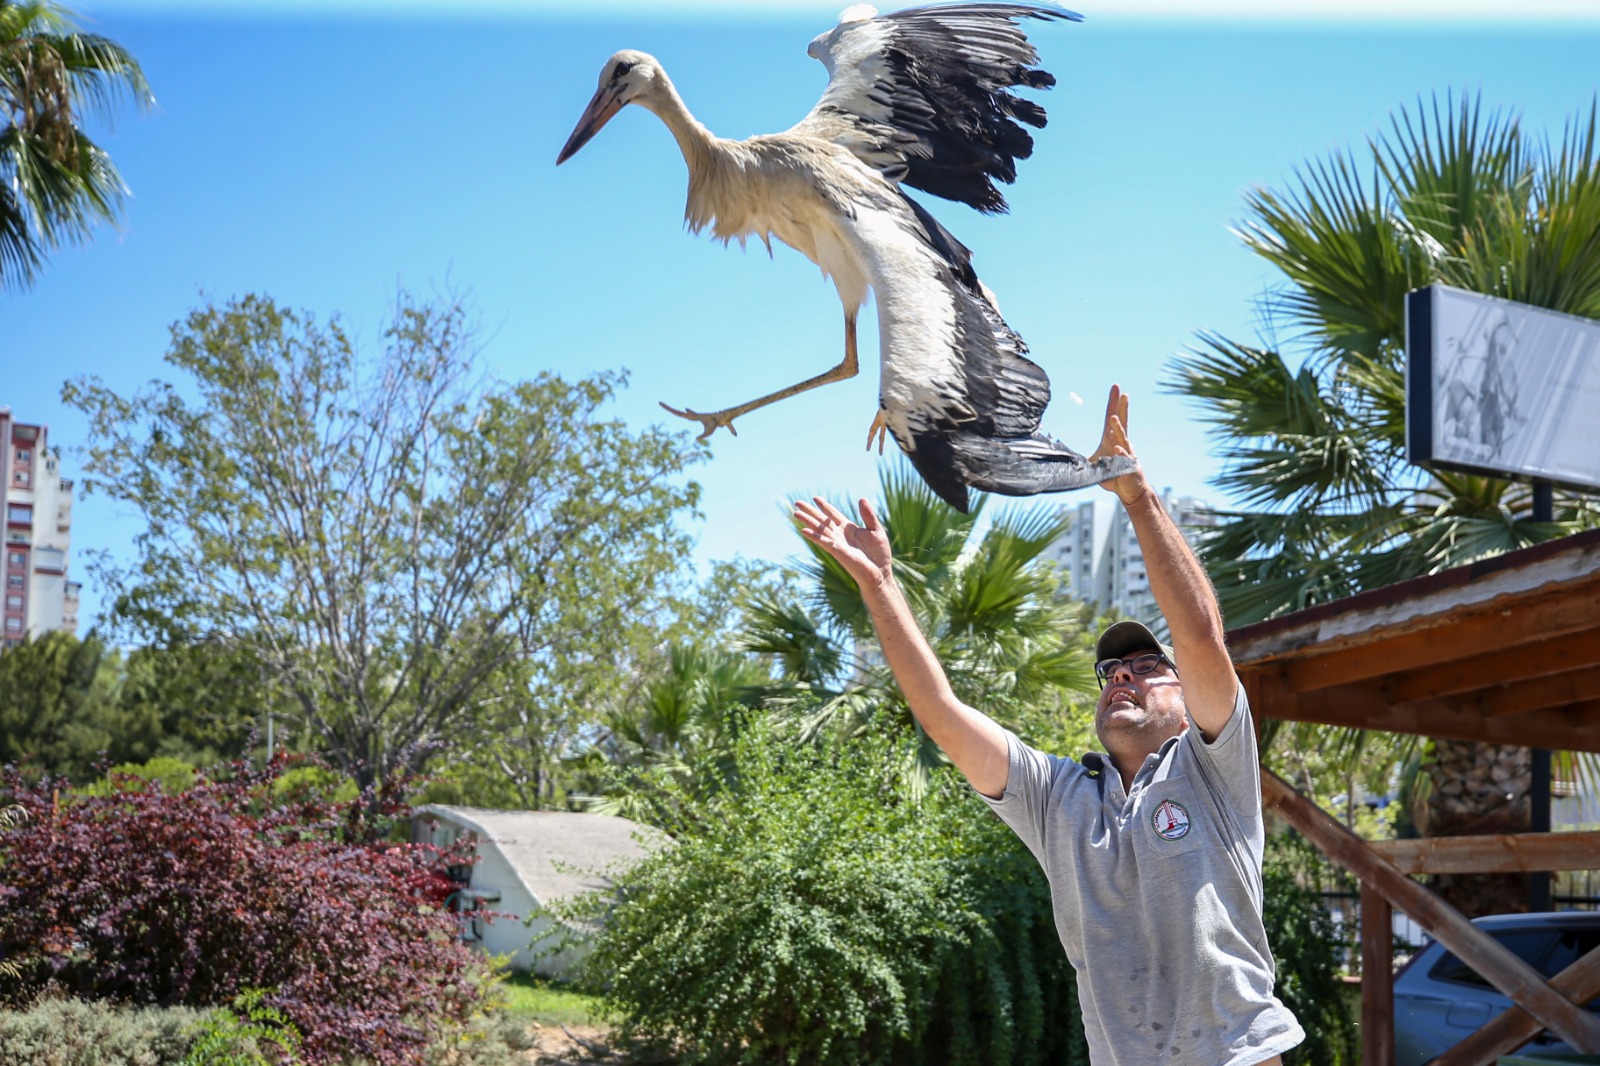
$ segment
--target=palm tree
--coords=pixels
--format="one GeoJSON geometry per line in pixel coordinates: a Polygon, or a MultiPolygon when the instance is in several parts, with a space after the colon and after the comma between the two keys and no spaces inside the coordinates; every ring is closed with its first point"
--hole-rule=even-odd
{"type": "Polygon", "coordinates": [[[668,828],[683,811],[680,794],[711,795],[733,784],[732,750],[746,716],[758,706],[773,677],[768,666],[754,657],[719,648],[710,648],[691,643],[672,647],[665,672],[649,684],[638,704],[619,708],[606,716],[601,736],[584,748],[567,767],[590,794],[585,803],[586,809],[668,828]]]}
{"type": "MultiPolygon", "coordinates": [[[[895,466],[883,474],[881,509],[896,560],[897,578],[959,697],[1026,735],[1051,734],[1058,743],[1082,742],[1093,733],[1087,715],[1071,713],[1096,692],[1085,608],[1059,595],[1059,579],[1041,557],[1048,546],[1065,532],[1067,518],[1042,510],[1011,510],[995,516],[980,533],[983,498],[964,516],[941,502],[905,466],[895,466]]],[[[919,796],[943,757],[914,721],[876,646],[871,622],[852,577],[827,554],[806,541],[811,561],[803,568],[804,595],[795,600],[762,599],[750,605],[740,642],[743,650],[774,658],[779,679],[766,693],[766,703],[809,735],[828,729],[859,732],[878,726],[885,714],[915,734],[918,743],[910,749],[901,776],[911,797],[919,796]]]]}
{"type": "Polygon", "coordinates": [[[32,283],[48,252],[85,239],[97,220],[113,221],[127,189],[108,155],[83,132],[80,124],[86,111],[105,110],[125,94],[144,107],[154,102],[138,63],[124,48],[101,36],[79,33],[64,10],[48,0],[0,0],[0,128],[0,287],[22,288],[32,283]]]}
{"type": "MultiPolygon", "coordinates": [[[[1593,497],[1557,492],[1554,522],[1534,521],[1529,487],[1496,479],[1414,468],[1405,461],[1404,296],[1434,281],[1582,316],[1600,317],[1600,158],[1594,105],[1554,143],[1525,135],[1514,116],[1484,110],[1480,101],[1447,99],[1400,113],[1362,150],[1308,163],[1287,195],[1259,188],[1247,197],[1248,218],[1239,232],[1247,246],[1282,271],[1282,282],[1262,302],[1269,344],[1256,347],[1211,334],[1177,362],[1166,386],[1194,397],[1219,446],[1226,470],[1216,483],[1242,502],[1203,550],[1230,625],[1246,623],[1568,534],[1600,522],[1593,497]]],[[[1437,739],[1429,766],[1436,798],[1446,795],[1447,768],[1504,756],[1482,746],[1437,739]]],[[[1504,830],[1508,820],[1480,807],[1455,817],[1433,810],[1429,833],[1504,830]]],[[[1527,823],[1525,798],[1508,819],[1527,823]]]]}

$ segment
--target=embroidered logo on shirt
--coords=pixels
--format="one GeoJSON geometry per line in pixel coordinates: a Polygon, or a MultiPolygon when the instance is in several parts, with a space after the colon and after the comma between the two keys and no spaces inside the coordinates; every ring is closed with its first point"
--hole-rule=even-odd
{"type": "Polygon", "coordinates": [[[1183,806],[1171,800],[1163,800],[1156,808],[1152,816],[1152,825],[1157,835],[1165,840],[1173,841],[1183,838],[1190,830],[1190,816],[1183,806]]]}

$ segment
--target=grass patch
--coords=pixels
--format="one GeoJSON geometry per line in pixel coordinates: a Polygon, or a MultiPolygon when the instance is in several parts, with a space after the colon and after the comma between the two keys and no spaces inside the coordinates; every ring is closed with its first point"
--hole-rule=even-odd
{"type": "Polygon", "coordinates": [[[499,984],[505,998],[505,1012],[549,1026],[568,1025],[603,1025],[606,1021],[600,1010],[600,997],[578,992],[563,984],[513,970],[499,984]]]}

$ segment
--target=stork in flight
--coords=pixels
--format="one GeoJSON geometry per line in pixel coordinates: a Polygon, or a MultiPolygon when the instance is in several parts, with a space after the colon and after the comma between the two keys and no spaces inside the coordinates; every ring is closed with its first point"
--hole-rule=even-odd
{"type": "Polygon", "coordinates": [[[606,61],[595,93],[556,161],[566,162],[626,104],[637,103],[658,115],[676,139],[689,171],[686,226],[724,241],[776,237],[813,260],[834,283],[845,310],[845,354],[838,366],[790,387],[718,412],[665,409],[703,425],[702,440],[751,410],[858,373],[856,318],[870,288],[877,297],[880,326],[880,410],[869,431],[868,446],[887,429],[932,490],[961,512],[969,509],[968,487],[1017,496],[1080,488],[1132,471],[1132,459],[1110,456],[1091,461],[1039,430],[1051,385],[972,268],[970,251],[900,188],[903,184],[992,213],[1007,209],[995,180],[1010,183],[1034,144],[1024,125],[1044,127],[1044,108],[1008,90],[1053,86],[1018,21],[1080,20],[1080,15],[1055,7],[1000,3],[960,3],[919,7],[880,15],[864,4],[845,10],[837,27],[813,40],[807,51],[830,71],[829,85],[811,113],[786,132],[736,140],[717,138],[691,115],[655,57],[638,51],[622,50],[606,61]]]}

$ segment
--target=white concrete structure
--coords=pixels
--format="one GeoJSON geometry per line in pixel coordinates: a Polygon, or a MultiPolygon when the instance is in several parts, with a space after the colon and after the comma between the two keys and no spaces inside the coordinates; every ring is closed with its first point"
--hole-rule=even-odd
{"type": "Polygon", "coordinates": [[[582,893],[611,890],[609,875],[671,842],[663,833],[624,818],[598,814],[551,811],[506,811],[428,804],[412,811],[412,841],[446,847],[470,832],[476,839],[477,864],[462,870],[463,888],[458,900],[462,914],[462,936],[488,954],[510,956],[512,968],[550,976],[563,976],[583,957],[584,949],[573,945],[556,952],[566,931],[549,916],[538,913],[546,906],[582,893]],[[497,912],[506,916],[488,921],[470,916],[475,909],[497,912]]]}
{"type": "Polygon", "coordinates": [[[1085,501],[1075,505],[1061,505],[1058,509],[1058,516],[1070,516],[1070,525],[1066,533],[1053,542],[1046,550],[1045,558],[1056,566],[1065,580],[1065,591],[1079,599],[1090,600],[1094,598],[1095,524],[1096,503],[1092,501],[1085,501]]]}
{"type": "MultiPolygon", "coordinates": [[[[1045,557],[1056,564],[1067,579],[1070,594],[1094,605],[1097,612],[1110,617],[1136,619],[1159,629],[1161,621],[1153,599],[1138,540],[1124,510],[1112,501],[1110,518],[1096,551],[1095,502],[1085,502],[1073,506],[1070,530],[1047,549],[1045,557]]],[[[1176,497],[1170,488],[1163,490],[1161,500],[1192,547],[1206,531],[1221,522],[1205,502],[1191,497],[1176,497]]]]}
{"type": "Polygon", "coordinates": [[[80,586],[66,577],[72,512],[72,482],[60,477],[59,456],[47,446],[47,426],[15,422],[9,407],[0,407],[0,493],[4,499],[4,557],[0,561],[4,598],[0,613],[0,648],[52,631],[76,633],[80,586]]]}

